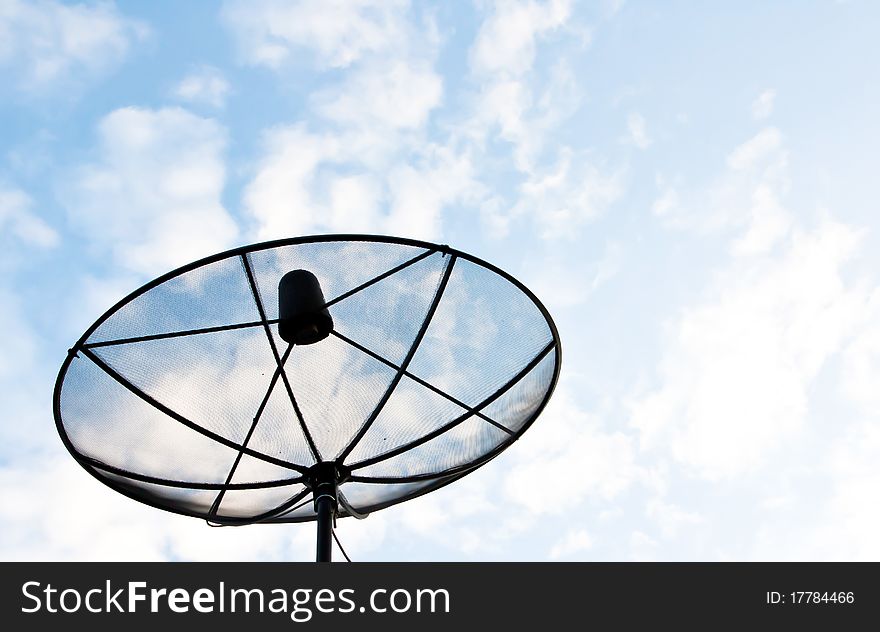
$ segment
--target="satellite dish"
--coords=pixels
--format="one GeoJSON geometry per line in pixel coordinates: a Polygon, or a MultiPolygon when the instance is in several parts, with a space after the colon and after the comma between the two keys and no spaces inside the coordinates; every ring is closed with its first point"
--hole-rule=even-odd
{"type": "Polygon", "coordinates": [[[72,347],[59,372],[54,392],[54,414],[58,432],[73,457],[93,476],[116,491],[148,505],[222,525],[318,521],[318,561],[329,561],[334,517],[361,517],[443,486],[480,467],[518,439],[540,413],[553,391],[560,369],[560,341],[550,314],[532,293],[509,274],[477,258],[446,246],[406,239],[358,235],[324,235],[256,244],[208,257],[157,278],[124,298],[97,320],[72,347]]]}

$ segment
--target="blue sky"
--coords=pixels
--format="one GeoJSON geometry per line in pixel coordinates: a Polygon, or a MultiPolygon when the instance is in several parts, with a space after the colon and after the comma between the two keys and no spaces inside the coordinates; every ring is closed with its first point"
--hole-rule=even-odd
{"type": "Polygon", "coordinates": [[[880,9],[868,2],[687,3],[683,2],[353,2],[89,3],[0,0],[0,526],[2,559],[310,559],[313,525],[210,529],[199,521],[156,511],[108,491],[71,461],[55,432],[50,403],[53,380],[69,346],[112,302],[163,271],[227,248],[268,239],[326,232],[386,233],[444,242],[491,261],[524,280],[552,311],[565,346],[562,378],[550,406],[523,439],[490,465],[444,489],[360,521],[341,520],[338,534],[358,560],[749,560],[878,559],[880,449],[880,290],[876,164],[880,9]],[[569,483],[543,487],[546,477],[569,483]]]}

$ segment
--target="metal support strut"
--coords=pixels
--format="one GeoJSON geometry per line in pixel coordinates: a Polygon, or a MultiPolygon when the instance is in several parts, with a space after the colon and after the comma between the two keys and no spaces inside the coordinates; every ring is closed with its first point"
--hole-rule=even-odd
{"type": "Polygon", "coordinates": [[[332,530],[338,506],[338,487],[339,475],[335,463],[329,462],[322,462],[310,468],[310,484],[312,488],[314,500],[314,507],[317,517],[317,537],[316,562],[330,562],[332,558],[332,530]]]}

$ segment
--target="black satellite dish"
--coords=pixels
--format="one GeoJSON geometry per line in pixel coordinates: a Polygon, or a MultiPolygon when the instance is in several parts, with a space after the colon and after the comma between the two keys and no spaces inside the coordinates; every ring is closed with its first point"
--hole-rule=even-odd
{"type": "Polygon", "coordinates": [[[481,260],[448,247],[414,240],[364,235],[326,235],[262,243],[211,256],[159,277],[127,296],[98,319],[70,350],[60,370],[54,393],[54,414],[59,434],[73,457],[102,483],[140,502],[221,525],[318,521],[318,561],[329,561],[334,517],[359,517],[444,486],[481,466],[515,441],[537,417],[552,393],[560,370],[560,342],[552,318],[535,296],[512,276],[481,260]]]}

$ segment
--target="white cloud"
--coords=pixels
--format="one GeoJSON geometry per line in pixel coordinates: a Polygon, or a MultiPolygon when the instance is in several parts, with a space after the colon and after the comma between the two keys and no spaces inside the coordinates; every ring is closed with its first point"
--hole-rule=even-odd
{"type": "Polygon", "coordinates": [[[759,523],[755,525],[756,539],[744,554],[759,560],[792,560],[867,561],[880,559],[880,550],[876,535],[880,525],[880,513],[877,503],[865,501],[875,496],[880,480],[877,464],[880,457],[880,401],[876,393],[880,370],[880,328],[877,324],[880,313],[880,288],[863,281],[852,290],[860,297],[857,314],[848,326],[851,336],[825,374],[833,384],[817,385],[811,389],[819,404],[811,410],[811,423],[804,432],[791,436],[791,442],[800,444],[792,465],[775,476],[774,494],[761,503],[759,523]],[[804,446],[811,446],[812,450],[804,453],[804,446]]]}
{"type": "Polygon", "coordinates": [[[772,185],[761,183],[753,190],[749,206],[750,218],[747,231],[740,237],[732,243],[732,252],[736,255],[747,255],[767,252],[787,234],[792,224],[792,218],[780,201],[779,194],[772,185]]]}
{"type": "Polygon", "coordinates": [[[41,248],[48,248],[56,246],[60,240],[57,232],[42,219],[33,212],[33,201],[27,194],[20,190],[13,188],[7,188],[0,186],[0,234],[11,234],[26,245],[35,246],[41,248]]]}
{"type": "Polygon", "coordinates": [[[535,59],[536,47],[536,39],[563,26],[569,18],[571,11],[571,3],[567,0],[553,0],[542,4],[530,0],[525,2],[511,1],[494,2],[492,11],[481,27],[470,53],[472,70],[481,74],[509,74],[518,75],[530,69],[535,59]]]}
{"type": "Polygon", "coordinates": [[[297,55],[305,50],[313,53],[315,61],[319,67],[344,68],[366,56],[395,50],[405,36],[404,13],[410,8],[407,0],[302,0],[298,2],[288,2],[281,0],[229,0],[224,5],[221,18],[232,32],[240,54],[247,63],[277,68],[296,59],[297,55]]]}
{"type": "Polygon", "coordinates": [[[564,381],[558,386],[539,422],[529,430],[529,437],[513,454],[513,465],[505,477],[503,488],[505,497],[529,513],[535,515],[565,513],[588,497],[594,502],[607,502],[614,499],[642,476],[635,462],[635,451],[631,439],[622,432],[604,430],[598,420],[578,406],[568,392],[564,381]]]}
{"type": "Polygon", "coordinates": [[[143,278],[135,274],[117,274],[107,277],[98,277],[89,275],[81,277],[68,298],[67,311],[69,315],[66,320],[67,334],[71,339],[75,339],[91,324],[111,306],[143,282],[143,278]]]}
{"type": "MultiPolygon", "coordinates": [[[[552,48],[553,60],[547,73],[535,70],[537,43],[557,31],[570,35],[583,30],[572,18],[571,2],[529,2],[499,2],[491,4],[470,52],[470,71],[479,84],[473,98],[472,113],[460,126],[466,138],[482,153],[496,139],[511,144],[510,154],[504,157],[517,172],[519,182],[510,199],[501,192],[484,197],[480,208],[485,227],[496,239],[506,236],[512,224],[523,217],[532,221],[545,239],[577,236],[579,225],[601,216],[622,193],[622,169],[606,169],[596,164],[585,150],[575,151],[560,131],[563,124],[577,111],[582,101],[582,88],[564,47],[558,45],[552,48]]],[[[500,159],[496,153],[486,164],[497,165],[500,159]]]]}
{"type": "MultiPolygon", "coordinates": [[[[388,540],[412,542],[418,550],[422,548],[422,542],[431,542],[442,547],[475,559],[484,559],[504,552],[510,542],[526,533],[535,526],[537,516],[507,503],[501,490],[507,471],[504,462],[510,460],[509,455],[495,460],[493,466],[481,468],[448,486],[406,502],[394,508],[374,515],[383,515],[400,534],[392,533],[388,540]],[[486,528],[486,517],[491,517],[492,527],[486,528]]],[[[528,560],[533,552],[517,551],[513,556],[528,560]]]]}
{"type": "Polygon", "coordinates": [[[623,194],[623,173],[601,170],[580,156],[563,149],[558,161],[547,169],[538,170],[520,186],[519,199],[512,211],[514,216],[526,214],[534,218],[542,231],[541,236],[546,239],[575,238],[579,225],[601,216],[623,194]]]}
{"type": "Polygon", "coordinates": [[[218,69],[210,66],[203,66],[183,78],[175,87],[174,94],[178,99],[188,102],[206,105],[217,108],[223,107],[230,90],[229,83],[218,69]]]}
{"type": "Polygon", "coordinates": [[[35,355],[38,344],[36,335],[28,325],[19,300],[16,296],[5,287],[0,286],[0,304],[4,305],[0,313],[0,329],[4,334],[0,339],[0,379],[6,379],[16,377],[22,370],[33,368],[30,361],[35,355]]]}
{"type": "Polygon", "coordinates": [[[880,560],[880,547],[876,534],[880,528],[880,506],[872,500],[880,483],[880,472],[876,466],[880,455],[880,421],[877,416],[866,416],[840,425],[808,467],[813,476],[799,482],[787,499],[784,511],[777,511],[776,515],[764,511],[764,522],[756,527],[757,535],[751,549],[744,553],[756,560],[821,561],[852,561],[863,562],[880,560]]]}
{"type": "MultiPolygon", "coordinates": [[[[256,221],[255,233],[261,238],[328,230],[376,230],[424,238],[437,238],[443,233],[443,210],[464,200],[478,208],[493,234],[503,235],[515,217],[533,216],[548,239],[571,233],[571,227],[601,215],[621,193],[621,174],[600,168],[561,145],[553,145],[556,162],[550,169],[541,165],[549,133],[577,107],[577,81],[563,58],[553,65],[543,90],[537,96],[520,74],[530,70],[537,35],[566,23],[570,12],[567,3],[500,5],[489,14],[471,54],[472,64],[489,63],[485,47],[500,35],[499,24],[512,23],[524,28],[523,18],[540,19],[533,32],[520,31],[505,50],[517,61],[507,79],[492,74],[473,99],[469,116],[441,130],[434,130],[434,114],[443,107],[444,85],[434,66],[440,39],[430,18],[417,25],[406,3],[384,5],[381,11],[368,3],[356,3],[344,26],[320,40],[274,25],[293,14],[308,22],[318,13],[332,13],[337,7],[317,9],[311,2],[282,7],[264,2],[248,20],[260,22],[263,33],[274,32],[286,52],[270,65],[281,69],[281,59],[297,47],[315,52],[319,64],[340,67],[339,79],[309,95],[310,110],[332,125],[319,128],[308,125],[281,126],[265,132],[264,155],[244,193],[244,207],[256,221]],[[504,200],[485,179],[481,162],[488,134],[495,133],[512,144],[516,168],[526,176],[513,203],[504,200]],[[375,28],[396,43],[392,48],[372,44],[375,28]],[[334,53],[344,40],[343,55],[334,53]],[[427,134],[440,131],[429,142],[427,134]]],[[[227,14],[243,8],[233,4],[227,6],[227,14]]]]}
{"type": "Polygon", "coordinates": [[[470,196],[473,189],[470,160],[444,147],[429,143],[417,149],[404,145],[385,148],[372,134],[358,131],[318,134],[298,125],[272,129],[264,137],[265,152],[254,177],[244,191],[244,208],[256,221],[255,233],[259,239],[325,231],[358,232],[386,232],[421,238],[438,238],[442,230],[441,208],[470,196]]]}
{"type": "Polygon", "coordinates": [[[658,525],[664,537],[669,538],[675,537],[683,527],[698,525],[704,524],[705,520],[699,513],[686,511],[671,503],[666,503],[659,499],[653,499],[648,504],[646,508],[646,513],[648,517],[658,525]]]}
{"type": "Polygon", "coordinates": [[[769,89],[764,91],[752,102],[751,111],[753,118],[757,120],[762,120],[768,118],[772,113],[776,95],[776,91],[769,89]]]}
{"type": "Polygon", "coordinates": [[[593,546],[593,542],[588,532],[583,529],[571,529],[551,548],[549,555],[550,559],[556,559],[570,557],[588,550],[593,546]]]}
{"type": "MultiPolygon", "coordinates": [[[[310,111],[331,125],[316,126],[301,124],[281,126],[265,131],[262,157],[243,195],[244,210],[255,220],[254,232],[260,239],[325,231],[384,232],[429,239],[442,235],[442,209],[475,194],[472,163],[467,149],[455,149],[447,137],[434,143],[426,138],[433,113],[442,105],[443,81],[434,68],[438,39],[433,21],[417,24],[410,15],[408,3],[357,3],[348,5],[351,13],[339,18],[339,31],[317,39],[287,32],[286,43],[312,49],[324,65],[340,66],[339,79],[309,95],[310,111]]],[[[283,9],[307,16],[303,20],[325,20],[327,12],[341,11],[343,6],[302,3],[283,9]]],[[[259,20],[267,19],[279,7],[262,3],[259,20]]]]}
{"type": "Polygon", "coordinates": [[[778,129],[769,126],[733,149],[726,157],[727,169],[708,186],[691,189],[686,196],[681,192],[680,182],[674,185],[661,176],[656,179],[660,192],[652,207],[653,213],[668,225],[703,235],[723,235],[739,230],[738,238],[730,242],[731,251],[736,255],[745,256],[769,252],[787,236],[793,225],[793,217],[782,202],[789,189],[788,154],[778,129]]]}
{"type": "Polygon", "coordinates": [[[630,543],[631,556],[634,561],[655,561],[657,557],[657,552],[659,547],[659,543],[644,532],[636,530],[631,534],[630,543]]]}
{"type": "Polygon", "coordinates": [[[644,117],[638,113],[631,113],[627,119],[627,127],[628,135],[626,140],[633,145],[642,150],[646,149],[653,143],[647,132],[647,127],[644,117]]]}
{"type": "Polygon", "coordinates": [[[831,448],[830,468],[833,484],[829,505],[815,531],[815,538],[824,555],[832,559],[848,559],[857,561],[880,560],[880,544],[876,535],[880,529],[880,505],[873,501],[880,486],[880,471],[877,466],[880,455],[880,417],[875,416],[855,425],[831,448]]]}
{"type": "Polygon", "coordinates": [[[244,192],[244,208],[257,222],[256,232],[259,239],[304,234],[351,219],[357,224],[348,228],[352,231],[369,226],[378,212],[378,186],[368,174],[352,175],[341,181],[333,181],[327,186],[325,181],[320,181],[318,170],[323,163],[332,163],[344,155],[347,143],[332,134],[320,135],[309,132],[304,126],[271,128],[264,136],[264,156],[257,167],[257,173],[244,192]],[[357,215],[350,214],[353,192],[357,192],[357,215]],[[326,184],[321,192],[326,195],[322,201],[314,191],[322,184],[326,184]]]}
{"type": "MultiPolygon", "coordinates": [[[[788,207],[788,154],[780,130],[768,126],[727,154],[726,169],[705,188],[688,190],[677,177],[674,183],[659,177],[654,212],[667,225],[726,242],[732,258],[712,275],[711,282],[695,305],[685,306],[667,327],[657,386],[635,399],[631,420],[639,432],[643,458],[670,458],[681,474],[729,484],[730,504],[742,504],[740,522],[757,535],[742,548],[716,546],[713,555],[735,559],[867,559],[877,554],[869,533],[880,518],[861,506],[856,496],[866,493],[860,482],[873,478],[867,464],[877,456],[856,457],[853,472],[843,467],[843,455],[851,452],[856,439],[864,442],[865,456],[873,451],[871,433],[877,361],[868,324],[878,299],[864,280],[852,282],[849,263],[861,253],[866,233],[823,216],[813,219],[788,207]],[[842,392],[855,405],[855,416],[838,412],[827,418],[830,395],[826,380],[840,368],[842,392]],[[771,473],[776,485],[752,506],[738,496],[754,496],[749,481],[764,480],[771,473]]],[[[716,511],[668,508],[665,503],[647,509],[665,538],[673,538],[684,528],[717,521],[716,511]]],[[[708,541],[701,538],[695,549],[705,552],[708,541]]],[[[642,556],[652,554],[643,544],[636,547],[642,556]]]]}
{"type": "Polygon", "coordinates": [[[776,127],[769,127],[762,130],[754,137],[734,149],[727,158],[728,167],[736,171],[743,171],[755,167],[782,147],[782,135],[776,127]]]}
{"type": "Polygon", "coordinates": [[[117,263],[128,270],[143,274],[155,274],[231,245],[237,236],[237,225],[223,207],[221,197],[225,175],[223,159],[226,132],[213,120],[196,116],[180,108],[147,109],[130,107],[116,110],[104,117],[98,125],[98,161],[75,171],[68,180],[64,200],[71,222],[99,252],[109,251],[117,263]]]}
{"type": "Polygon", "coordinates": [[[155,561],[177,559],[188,561],[212,560],[245,561],[289,559],[310,559],[314,549],[314,525],[259,525],[244,529],[226,528],[210,529],[200,520],[172,515],[138,503],[108,489],[81,470],[69,456],[55,454],[0,468],[0,522],[3,526],[4,537],[0,546],[0,560],[155,561]]]}
{"type": "Polygon", "coordinates": [[[560,54],[547,74],[539,79],[533,75],[531,66],[518,75],[493,74],[483,77],[471,105],[471,112],[461,126],[464,133],[471,141],[482,147],[493,134],[512,145],[513,163],[518,172],[531,176],[539,163],[545,162],[544,152],[551,149],[558,154],[571,150],[565,142],[556,142],[548,149],[550,137],[580,106],[582,99],[582,89],[566,56],[560,54]]]}
{"type": "Polygon", "coordinates": [[[793,224],[793,218],[782,204],[782,199],[789,189],[788,168],[788,155],[782,143],[781,133],[775,128],[769,127],[762,130],[752,138],[735,148],[727,157],[728,173],[722,181],[716,184],[710,194],[714,207],[710,221],[716,228],[746,226],[747,231],[732,243],[733,254],[746,255],[767,252],[787,235],[793,224]]]}
{"type": "Polygon", "coordinates": [[[501,538],[505,537],[504,528],[500,523],[495,530],[482,529],[482,521],[487,514],[504,513],[491,496],[491,490],[485,481],[486,473],[481,471],[454,483],[449,489],[439,490],[404,503],[397,510],[396,523],[407,532],[407,539],[429,540],[468,555],[481,551],[486,552],[501,538]]]}
{"type": "Polygon", "coordinates": [[[640,432],[642,449],[651,451],[668,445],[674,458],[706,478],[733,477],[762,467],[786,439],[802,430],[808,408],[808,388],[827,359],[841,348],[862,307],[859,295],[845,286],[841,269],[858,248],[859,234],[844,225],[827,222],[810,231],[796,230],[784,251],[776,258],[761,257],[735,261],[718,276],[703,302],[685,309],[675,325],[660,368],[661,387],[634,401],[632,423],[640,432]]]}
{"type": "Polygon", "coordinates": [[[512,77],[490,75],[480,85],[471,106],[472,111],[462,125],[462,130],[471,141],[482,147],[493,134],[512,145],[511,155],[514,167],[523,174],[532,175],[538,164],[545,161],[544,153],[552,149],[556,154],[569,151],[568,144],[557,142],[548,148],[550,138],[560,125],[576,111],[581,102],[581,89],[573,71],[565,57],[560,57],[552,67],[547,77],[540,81],[528,76],[512,77]]]}
{"type": "Polygon", "coordinates": [[[622,9],[625,4],[625,0],[604,0],[602,4],[604,8],[606,16],[611,17],[615,15],[622,9]]]}
{"type": "Polygon", "coordinates": [[[582,304],[588,300],[592,294],[616,275],[621,265],[622,253],[621,245],[617,242],[608,242],[599,257],[594,260],[584,257],[584,262],[575,262],[570,258],[551,254],[542,259],[533,259],[535,265],[530,268],[525,279],[529,287],[540,289],[541,300],[553,313],[558,310],[582,304]]]}
{"type": "MultiPolygon", "coordinates": [[[[521,145],[526,134],[524,116],[531,104],[532,98],[528,87],[525,82],[517,80],[506,80],[489,83],[482,96],[482,101],[480,111],[485,117],[487,122],[497,125],[501,137],[521,145]]],[[[522,160],[521,164],[525,165],[528,161],[522,160]]]]}
{"type": "MultiPolygon", "coordinates": [[[[51,417],[51,404],[49,399],[55,368],[46,364],[44,343],[48,334],[39,330],[40,315],[33,312],[35,300],[39,305],[45,292],[32,292],[35,282],[34,267],[45,263],[44,259],[52,256],[45,252],[57,246],[61,240],[58,233],[34,212],[34,201],[22,190],[0,183],[0,309],[0,397],[3,403],[0,418],[0,446],[14,446],[14,453],[22,455],[42,448],[53,439],[39,429],[46,428],[45,420],[51,417]]],[[[57,308],[58,297],[54,296],[45,300],[57,308]]],[[[53,270],[51,275],[56,276],[61,273],[53,270]]]]}
{"type": "Polygon", "coordinates": [[[1,0],[0,5],[0,67],[7,67],[23,90],[34,93],[78,85],[82,81],[105,73],[118,66],[126,56],[133,42],[143,39],[149,31],[145,24],[123,17],[112,3],[67,4],[50,0],[23,2],[16,0],[1,0]]]}
{"type": "Polygon", "coordinates": [[[657,183],[662,189],[660,194],[653,203],[651,209],[655,215],[662,218],[668,215],[680,206],[680,202],[678,193],[674,187],[665,183],[661,177],[657,183]]]}
{"type": "Polygon", "coordinates": [[[366,66],[341,87],[337,86],[318,92],[314,97],[315,110],[321,115],[334,122],[349,125],[412,129],[424,126],[430,112],[440,104],[443,88],[442,79],[435,73],[426,60],[414,60],[394,59],[366,66]]]}
{"type": "Polygon", "coordinates": [[[843,352],[841,388],[844,395],[864,416],[880,420],[880,346],[880,289],[875,288],[866,303],[864,314],[866,323],[856,334],[843,352]]]}
{"type": "Polygon", "coordinates": [[[405,234],[436,238],[442,234],[442,209],[448,205],[471,198],[475,190],[474,167],[468,155],[457,154],[446,146],[429,145],[423,158],[414,165],[399,165],[389,175],[391,209],[386,221],[385,229],[390,232],[401,230],[405,234]]]}
{"type": "Polygon", "coordinates": [[[43,346],[44,339],[35,328],[33,314],[28,311],[27,306],[14,288],[7,285],[8,277],[0,286],[0,380],[0,391],[3,403],[3,414],[0,426],[0,442],[8,448],[6,454],[24,455],[49,445],[55,445],[55,437],[41,430],[51,428],[51,404],[48,396],[51,390],[55,367],[47,365],[43,346]]]}

